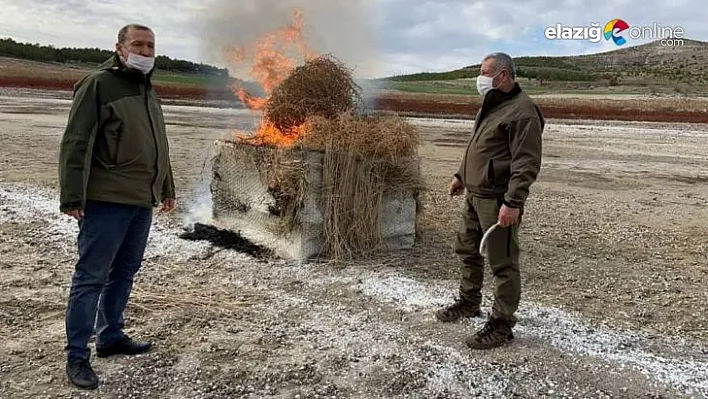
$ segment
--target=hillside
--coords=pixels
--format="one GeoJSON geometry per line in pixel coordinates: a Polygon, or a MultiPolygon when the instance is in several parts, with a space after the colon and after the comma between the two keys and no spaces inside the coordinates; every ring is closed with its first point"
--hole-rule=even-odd
{"type": "Polygon", "coordinates": [[[561,57],[562,61],[579,69],[585,71],[601,72],[606,71],[621,73],[636,71],[656,72],[664,74],[679,73],[697,75],[703,75],[708,73],[708,42],[692,40],[684,40],[684,44],[680,46],[661,46],[658,41],[636,46],[601,53],[586,55],[561,57]]]}
{"type": "MultiPolygon", "coordinates": [[[[633,72],[642,73],[651,73],[664,75],[679,74],[704,75],[708,72],[708,42],[685,39],[683,46],[664,47],[657,41],[640,45],[600,53],[572,56],[524,56],[515,58],[519,76],[534,78],[545,70],[549,71],[547,79],[562,80],[590,80],[594,77],[600,77],[608,73],[625,74],[633,72]],[[555,75],[550,73],[555,70],[555,75]]],[[[436,73],[420,73],[390,77],[385,80],[400,81],[450,80],[476,77],[479,70],[480,64],[475,64],[451,71],[436,73]]]]}
{"type": "MultiPolygon", "coordinates": [[[[708,90],[708,42],[685,39],[683,46],[662,47],[658,41],[600,53],[572,56],[525,56],[516,58],[518,77],[532,89],[551,88],[560,88],[581,90],[600,87],[624,86],[629,92],[643,87],[646,91],[703,92],[708,90]]],[[[447,92],[453,94],[473,88],[474,83],[468,80],[477,76],[480,65],[476,64],[451,71],[436,73],[421,73],[389,77],[381,80],[391,88],[409,91],[447,92]]]]}

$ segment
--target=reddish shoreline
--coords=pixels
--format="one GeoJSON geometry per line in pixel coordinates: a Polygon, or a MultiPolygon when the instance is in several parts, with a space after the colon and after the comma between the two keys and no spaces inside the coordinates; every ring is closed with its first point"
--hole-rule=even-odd
{"type": "MultiPolygon", "coordinates": [[[[570,103],[566,106],[556,105],[540,105],[546,118],[571,119],[617,120],[629,121],[670,122],[708,123],[708,112],[702,111],[674,111],[618,108],[614,106],[603,105],[602,101],[590,100],[582,104],[570,103]]],[[[398,96],[385,95],[377,100],[376,109],[383,111],[391,111],[405,115],[416,116],[473,118],[478,109],[478,104],[456,102],[442,99],[434,100],[427,98],[402,98],[398,96]]],[[[213,89],[205,87],[191,86],[164,85],[157,83],[155,87],[159,95],[165,100],[233,100],[233,95],[229,89],[213,89]]],[[[27,77],[1,77],[0,82],[0,87],[71,91],[76,80],[27,77]]]]}
{"type": "MultiPolygon", "coordinates": [[[[44,90],[72,91],[76,80],[72,79],[59,79],[26,77],[0,77],[0,87],[19,88],[26,88],[44,90]]],[[[214,93],[205,87],[191,86],[174,86],[155,84],[155,87],[161,97],[167,99],[192,99],[197,100],[205,98],[209,95],[213,97],[214,93]]],[[[225,91],[225,94],[230,94],[225,91]]]]}
{"type": "MultiPolygon", "coordinates": [[[[666,111],[631,109],[619,109],[615,107],[602,106],[601,101],[593,100],[598,105],[591,105],[589,99],[587,104],[571,104],[567,106],[545,105],[539,105],[545,117],[557,119],[579,119],[666,122],[708,123],[708,112],[694,111],[666,111]]],[[[378,108],[385,111],[392,111],[415,115],[429,115],[434,116],[453,115],[457,117],[474,117],[479,107],[478,105],[450,102],[412,99],[389,98],[385,97],[378,100],[378,108]]]]}

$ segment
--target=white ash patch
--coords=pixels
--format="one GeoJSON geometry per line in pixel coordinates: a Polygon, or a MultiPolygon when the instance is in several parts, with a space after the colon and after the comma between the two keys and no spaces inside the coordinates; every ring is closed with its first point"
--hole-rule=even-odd
{"type": "Polygon", "coordinates": [[[0,101],[4,104],[30,104],[34,106],[41,105],[57,106],[58,105],[66,106],[70,106],[72,102],[70,99],[64,99],[49,97],[45,98],[37,97],[30,97],[12,96],[0,95],[0,101]]]}
{"type": "MultiPolygon", "coordinates": [[[[516,329],[520,334],[525,334],[541,340],[563,351],[585,356],[595,357],[612,362],[620,367],[632,367],[649,378],[672,387],[685,393],[706,395],[708,391],[708,361],[690,359],[691,353],[686,353],[684,358],[669,358],[652,353],[645,348],[648,344],[647,339],[638,333],[619,332],[604,328],[589,325],[573,314],[556,308],[536,306],[522,301],[518,314],[519,322],[516,329]]],[[[383,302],[396,304],[404,311],[428,309],[444,303],[454,296],[455,291],[439,284],[427,284],[402,276],[382,275],[365,279],[362,286],[365,293],[374,297],[383,302]]],[[[684,345],[685,348],[700,348],[700,344],[684,345]]],[[[699,352],[695,352],[695,357],[705,357],[699,352]]],[[[668,344],[675,339],[665,338],[668,344]]],[[[472,323],[480,324],[473,319],[472,323]]]]}
{"type": "Polygon", "coordinates": [[[429,127],[452,128],[472,128],[474,125],[474,120],[470,119],[439,118],[426,118],[410,117],[406,118],[409,122],[417,126],[422,127],[429,127]]]}
{"type": "MultiPolygon", "coordinates": [[[[563,351],[602,359],[618,365],[620,368],[632,367],[649,378],[691,394],[708,392],[708,362],[704,361],[672,358],[651,353],[647,348],[650,344],[647,339],[638,333],[618,332],[584,323],[579,317],[563,310],[549,307],[541,307],[522,302],[518,314],[520,321],[516,329],[520,334],[527,334],[563,351]]],[[[456,293],[455,284],[433,283],[426,284],[407,277],[373,272],[354,273],[343,272],[339,275],[320,276],[307,282],[311,284],[322,285],[337,283],[351,284],[359,282],[351,287],[381,302],[395,305],[399,309],[406,312],[430,310],[451,303],[456,293]]],[[[674,346],[679,345],[687,353],[694,352],[697,356],[701,356],[701,345],[689,343],[684,340],[664,338],[674,346]]],[[[474,319],[469,321],[477,327],[483,324],[482,320],[474,319]]],[[[485,298],[482,304],[486,307],[491,305],[485,298]]]]}
{"type": "MultiPolygon", "coordinates": [[[[452,393],[464,397],[471,394],[486,397],[509,397],[509,391],[513,388],[510,378],[511,374],[494,369],[489,371],[490,365],[470,357],[452,348],[425,341],[421,349],[420,367],[426,367],[428,371],[427,391],[435,395],[441,395],[447,393],[452,393]]],[[[526,390],[537,391],[536,387],[530,388],[536,383],[528,381],[524,381],[526,390]]],[[[519,369],[518,372],[523,374],[526,370],[519,369]]],[[[524,380],[516,375],[516,380],[522,381],[524,380]]]]}
{"type": "Polygon", "coordinates": [[[230,267],[239,278],[252,278],[256,281],[262,281],[265,279],[271,279],[275,281],[283,281],[286,279],[303,281],[303,282],[313,278],[313,266],[309,264],[286,260],[278,259],[270,259],[267,261],[260,261],[248,255],[232,249],[223,249],[214,254],[213,258],[225,266],[230,267]]]}
{"type": "Polygon", "coordinates": [[[365,295],[373,297],[383,302],[392,303],[396,304],[401,310],[408,312],[437,307],[450,303],[454,297],[448,287],[444,287],[440,285],[425,285],[415,280],[406,277],[398,276],[375,276],[364,278],[359,287],[365,295]]]}
{"type": "Polygon", "coordinates": [[[166,116],[170,114],[186,114],[190,115],[199,114],[213,115],[236,116],[240,116],[253,118],[254,114],[250,109],[225,108],[215,107],[206,105],[202,106],[182,105],[164,105],[163,108],[166,116]]]}
{"type": "MultiPolygon", "coordinates": [[[[336,381],[338,385],[354,390],[361,390],[361,380],[382,382],[370,386],[401,386],[428,397],[508,397],[514,386],[512,382],[513,374],[499,371],[497,366],[470,357],[453,348],[437,344],[403,326],[385,321],[378,317],[374,309],[352,314],[350,309],[341,306],[315,303],[308,299],[291,295],[285,295],[278,298],[276,307],[263,304],[259,310],[268,315],[270,320],[285,320],[284,315],[296,311],[307,311],[307,316],[301,318],[298,324],[279,325],[278,329],[290,344],[299,346],[307,351],[325,352],[316,365],[321,373],[336,381]]],[[[529,383],[524,380],[524,387],[528,389],[529,383]]],[[[395,392],[376,392],[387,395],[395,392]]],[[[368,393],[359,391],[360,396],[368,393]]]]}
{"type": "MultiPolygon", "coordinates": [[[[59,198],[56,192],[50,189],[27,184],[9,183],[0,183],[0,223],[29,223],[39,221],[47,222],[47,226],[42,232],[43,238],[48,241],[61,244],[67,248],[75,243],[76,237],[79,231],[78,224],[74,219],[60,212],[59,207],[59,198]]],[[[179,228],[165,226],[154,217],[145,257],[169,257],[176,260],[183,260],[206,256],[210,243],[186,241],[178,238],[179,228]]]]}
{"type": "MultiPolygon", "coordinates": [[[[374,307],[363,310],[332,302],[325,302],[315,293],[320,292],[328,285],[345,284],[351,289],[361,289],[369,280],[373,287],[388,287],[396,280],[390,280],[380,285],[375,283],[376,274],[363,270],[346,269],[333,271],[306,264],[283,261],[266,265],[234,259],[230,250],[214,256],[235,270],[229,283],[236,287],[245,286],[268,294],[268,300],[253,305],[250,309],[266,320],[264,328],[277,339],[298,347],[303,354],[297,353],[292,356],[307,358],[306,353],[319,353],[316,367],[336,385],[353,390],[362,390],[361,380],[382,380],[381,384],[365,384],[374,387],[391,384],[412,384],[414,393],[432,397],[467,397],[477,395],[481,397],[507,397],[514,384],[514,375],[498,370],[499,366],[472,358],[456,349],[431,342],[428,337],[387,318],[381,310],[374,307]],[[272,287],[294,281],[303,284],[288,292],[272,287]]],[[[425,300],[421,297],[416,300],[416,306],[427,307],[425,300]]],[[[533,392],[532,383],[523,380],[523,387],[533,392]]],[[[409,280],[410,288],[415,288],[413,280],[409,280]]]]}
{"type": "Polygon", "coordinates": [[[179,228],[163,226],[159,221],[154,219],[145,253],[145,258],[160,257],[165,257],[177,261],[201,259],[208,255],[211,247],[211,243],[204,241],[190,241],[179,238],[179,234],[182,232],[179,228]]]}
{"type": "Polygon", "coordinates": [[[317,286],[331,286],[337,284],[355,285],[359,283],[360,279],[355,276],[328,275],[327,275],[323,276],[311,277],[308,281],[309,284],[317,286]]]}
{"type": "MultiPolygon", "coordinates": [[[[79,231],[78,224],[74,219],[60,212],[59,207],[59,197],[55,191],[47,188],[28,184],[10,183],[0,183],[0,223],[30,223],[40,221],[46,222],[47,226],[41,230],[42,239],[46,242],[51,242],[70,250],[74,251],[76,238],[79,231]]],[[[202,259],[213,253],[212,244],[206,241],[192,241],[178,238],[185,231],[179,226],[170,224],[161,215],[156,214],[153,220],[145,254],[145,259],[164,258],[174,261],[185,261],[202,259]]],[[[231,249],[218,252],[215,256],[220,256],[226,261],[238,263],[239,260],[253,260],[246,255],[231,249]]],[[[308,278],[309,270],[306,266],[300,266],[296,269],[303,279],[308,278]]]]}
{"type": "Polygon", "coordinates": [[[17,224],[29,224],[39,221],[46,221],[46,226],[36,232],[35,237],[47,243],[59,244],[68,250],[68,246],[76,241],[67,241],[69,237],[75,238],[79,229],[76,220],[60,212],[59,207],[59,198],[52,190],[31,185],[14,183],[0,183],[0,224],[8,223],[17,224]]]}
{"type": "MultiPolygon", "coordinates": [[[[520,306],[519,315],[524,318],[518,325],[518,332],[533,335],[561,350],[575,353],[579,355],[603,358],[617,364],[620,368],[631,367],[651,379],[659,381],[687,394],[708,396],[708,361],[691,359],[692,354],[686,353],[684,358],[669,358],[652,353],[643,348],[649,344],[646,337],[638,333],[615,332],[603,327],[591,326],[581,321],[579,317],[559,309],[528,305],[520,306]]],[[[683,341],[679,338],[671,339],[665,338],[667,345],[674,345],[673,341],[683,341]]],[[[695,356],[706,358],[696,351],[695,356]]],[[[686,347],[699,345],[683,345],[686,347]]]]}

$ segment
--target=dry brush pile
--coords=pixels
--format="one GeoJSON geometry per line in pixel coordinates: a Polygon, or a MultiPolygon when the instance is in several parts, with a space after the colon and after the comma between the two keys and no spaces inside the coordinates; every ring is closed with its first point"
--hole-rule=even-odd
{"type": "Polygon", "coordinates": [[[295,69],[273,92],[264,109],[264,117],[283,134],[299,132],[298,137],[291,146],[273,146],[268,164],[267,178],[273,195],[279,204],[280,216],[286,232],[296,227],[298,216],[308,192],[306,153],[313,151],[323,153],[322,189],[318,195],[324,222],[325,258],[336,259],[365,256],[382,249],[384,244],[380,229],[381,209],[384,197],[388,194],[405,191],[413,194],[417,200],[423,186],[417,150],[419,139],[416,129],[398,115],[375,115],[362,112],[360,107],[361,89],[352,77],[351,71],[334,58],[321,56],[310,60],[295,69]]]}

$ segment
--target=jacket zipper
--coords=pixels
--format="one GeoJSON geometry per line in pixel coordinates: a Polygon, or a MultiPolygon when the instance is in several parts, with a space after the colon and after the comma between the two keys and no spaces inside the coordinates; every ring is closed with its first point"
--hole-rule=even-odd
{"type": "Polygon", "coordinates": [[[159,160],[160,154],[158,142],[150,109],[148,90],[147,77],[144,82],[145,84],[145,103],[149,121],[155,146],[155,176],[151,186],[151,194],[153,197],[153,203],[156,207],[159,202],[154,193],[155,185],[158,179],[160,170],[159,165],[160,164],[159,160]]]}
{"type": "Polygon", "coordinates": [[[475,119],[475,124],[472,136],[468,142],[465,152],[463,160],[465,160],[465,164],[462,173],[463,182],[466,181],[467,162],[466,162],[469,151],[471,145],[475,140],[479,129],[481,124],[484,105],[484,102],[483,102],[477,115],[475,119]]]}

